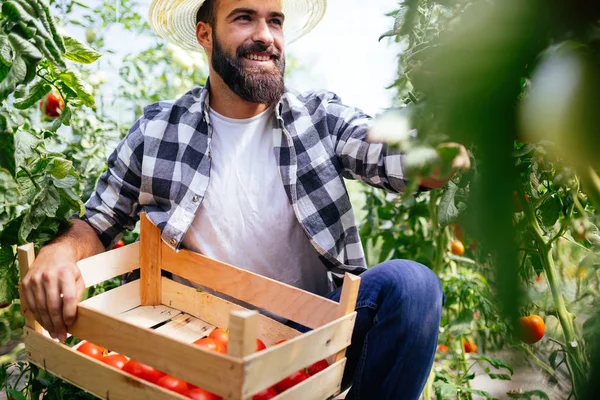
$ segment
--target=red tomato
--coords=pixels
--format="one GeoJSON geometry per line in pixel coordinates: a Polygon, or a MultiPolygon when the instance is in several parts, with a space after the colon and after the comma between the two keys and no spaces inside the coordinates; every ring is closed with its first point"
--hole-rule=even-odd
{"type": "Polygon", "coordinates": [[[287,339],[282,339],[278,341],[274,344],[277,345],[283,343],[287,341],[287,339]]]}
{"type": "Polygon", "coordinates": [[[222,353],[226,353],[226,349],[223,345],[223,344],[219,342],[212,338],[201,338],[192,343],[201,347],[204,347],[210,350],[222,353]]]}
{"type": "Polygon", "coordinates": [[[52,92],[47,95],[45,99],[40,102],[39,106],[46,116],[51,118],[55,118],[60,116],[65,104],[61,96],[57,93],[52,92]]]}
{"type": "Polygon", "coordinates": [[[155,383],[162,387],[178,393],[182,394],[188,391],[189,389],[187,382],[169,375],[164,375],[155,383]]]}
{"type": "Polygon", "coordinates": [[[266,346],[262,340],[258,339],[256,339],[256,350],[257,352],[266,349],[266,346]]]}
{"type": "Polygon", "coordinates": [[[309,378],[311,378],[309,374],[303,370],[298,371],[293,373],[276,384],[276,390],[280,393],[292,387],[309,378]]]}
{"type": "Polygon", "coordinates": [[[269,388],[262,391],[256,394],[252,397],[252,400],[268,400],[273,398],[277,396],[279,394],[278,393],[275,389],[275,387],[269,387],[269,388]]]}
{"type": "Polygon", "coordinates": [[[438,352],[444,353],[448,353],[449,351],[449,349],[447,345],[443,344],[439,344],[438,347],[438,352]]]}
{"type": "Polygon", "coordinates": [[[165,373],[147,365],[141,363],[132,359],[131,359],[123,366],[122,370],[144,380],[148,381],[152,383],[156,383],[161,377],[165,376],[165,373]]]}
{"type": "Polygon", "coordinates": [[[478,352],[478,350],[477,346],[474,341],[470,338],[468,338],[468,342],[465,338],[462,338],[462,341],[465,353],[478,352]]]}
{"type": "Polygon", "coordinates": [[[196,400],[216,400],[220,399],[220,397],[212,393],[200,388],[195,387],[188,390],[184,393],[183,394],[187,397],[196,400]]]}
{"type": "Polygon", "coordinates": [[[216,341],[222,344],[226,353],[229,337],[229,332],[226,330],[222,328],[216,328],[209,334],[208,338],[214,339],[216,341]]]}
{"type": "Polygon", "coordinates": [[[540,316],[536,315],[528,315],[530,316],[519,317],[519,335],[521,340],[526,343],[531,344],[535,343],[542,339],[544,335],[545,331],[545,325],[544,321],[540,316]]]}
{"type": "Polygon", "coordinates": [[[104,357],[103,356],[106,351],[103,347],[96,345],[90,342],[84,341],[77,349],[77,351],[81,352],[87,355],[96,359],[100,360],[104,357]]]}
{"type": "Polygon", "coordinates": [[[124,356],[119,354],[113,354],[111,355],[104,356],[104,357],[100,360],[107,364],[119,369],[122,369],[124,366],[128,361],[127,357],[124,356]]]}
{"type": "Polygon", "coordinates": [[[312,376],[325,369],[329,366],[328,360],[324,359],[323,359],[309,366],[307,369],[308,374],[312,376]]]}
{"type": "Polygon", "coordinates": [[[115,244],[112,249],[117,249],[124,246],[125,245],[123,241],[124,240],[120,240],[116,243],[115,244]]]}

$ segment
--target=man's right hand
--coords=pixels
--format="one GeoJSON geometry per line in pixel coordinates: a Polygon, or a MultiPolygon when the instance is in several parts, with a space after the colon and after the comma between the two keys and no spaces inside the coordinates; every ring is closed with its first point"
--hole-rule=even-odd
{"type": "Polygon", "coordinates": [[[63,341],[67,339],[67,327],[73,323],[76,317],[77,305],[85,289],[85,285],[79,269],[76,264],[76,257],[71,247],[66,244],[55,244],[42,248],[22,282],[22,295],[27,307],[36,319],[50,334],[54,338],[63,341]]]}

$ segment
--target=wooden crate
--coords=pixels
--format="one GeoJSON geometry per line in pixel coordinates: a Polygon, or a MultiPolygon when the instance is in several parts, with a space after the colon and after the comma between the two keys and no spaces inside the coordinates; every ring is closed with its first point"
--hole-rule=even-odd
{"type": "MultiPolygon", "coordinates": [[[[226,399],[248,399],[294,372],[324,358],[332,362],[329,367],[296,386],[278,395],[276,400],[323,400],[339,393],[345,362],[345,350],[349,346],[356,316],[355,308],[360,278],[346,274],[339,303],[186,250],[176,252],[161,241],[159,229],[141,214],[141,241],[82,260],[78,264],[87,288],[140,267],[140,279],[87,299],[79,304],[76,322],[68,329],[71,334],[132,358],[219,395],[226,399]],[[208,293],[199,291],[161,276],[161,270],[166,270],[209,288],[313,329],[303,334],[273,319],[208,293]],[[224,327],[230,330],[228,354],[216,353],[190,343],[208,334],[216,327],[224,327]],[[268,345],[266,350],[255,352],[255,340],[258,336],[268,345]],[[283,344],[271,346],[280,339],[288,339],[283,344]]],[[[102,363],[50,338],[24,306],[26,321],[24,340],[30,362],[103,399],[171,399],[184,397],[102,363]]],[[[34,260],[33,244],[26,244],[17,249],[22,277],[34,260]]]]}

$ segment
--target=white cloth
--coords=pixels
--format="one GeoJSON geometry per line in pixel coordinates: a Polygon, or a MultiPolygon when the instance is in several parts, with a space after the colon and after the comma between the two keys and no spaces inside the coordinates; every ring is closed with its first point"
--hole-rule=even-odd
{"type": "Polygon", "coordinates": [[[325,265],[318,259],[317,250],[313,247],[296,217],[285,192],[274,153],[272,127],[273,121],[273,108],[249,119],[234,119],[223,116],[211,109],[209,114],[213,131],[210,151],[211,157],[210,181],[204,199],[192,223],[183,240],[184,247],[210,257],[320,295],[326,294],[330,289],[325,265]]]}

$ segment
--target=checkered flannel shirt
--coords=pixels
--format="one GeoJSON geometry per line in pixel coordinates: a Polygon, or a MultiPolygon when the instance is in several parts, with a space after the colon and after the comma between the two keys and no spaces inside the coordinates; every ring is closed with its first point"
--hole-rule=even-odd
{"type": "MultiPolygon", "coordinates": [[[[275,107],[273,136],[275,153],[286,194],[301,225],[336,282],[346,271],[358,274],[366,270],[366,262],[349,196],[342,177],[360,180],[370,185],[398,193],[405,188],[400,154],[389,151],[381,144],[367,142],[367,132],[371,118],[359,110],[342,104],[335,94],[328,92],[303,94],[287,91],[275,107]]],[[[180,248],[184,236],[205,196],[210,177],[212,128],[209,116],[208,87],[196,87],[175,101],[159,102],[146,107],[144,112],[108,159],[108,169],[99,179],[96,190],[86,204],[86,213],[82,218],[95,230],[106,249],[110,249],[126,229],[133,230],[141,211],[145,211],[149,219],[161,229],[163,240],[176,251],[180,248]]]]}

